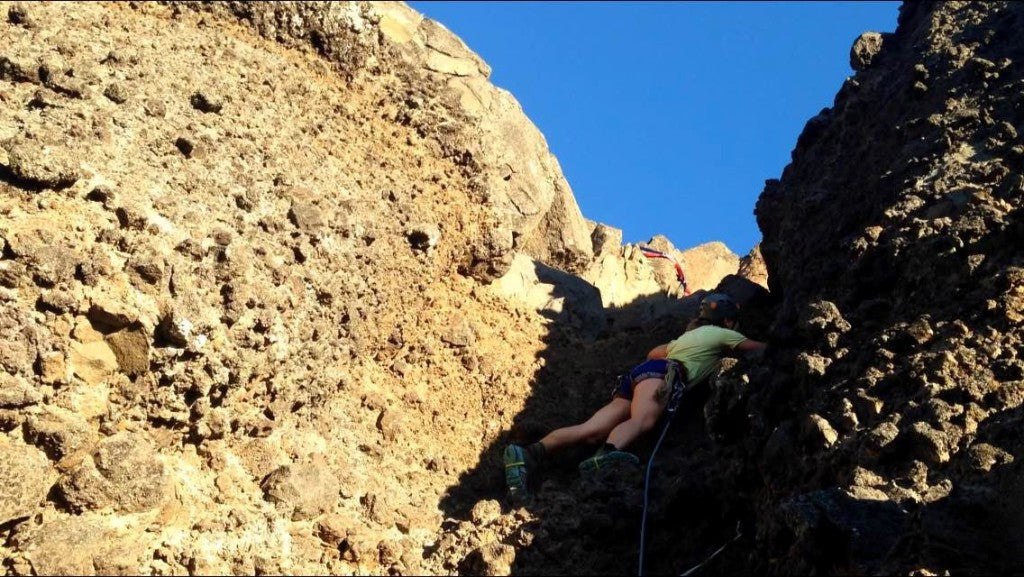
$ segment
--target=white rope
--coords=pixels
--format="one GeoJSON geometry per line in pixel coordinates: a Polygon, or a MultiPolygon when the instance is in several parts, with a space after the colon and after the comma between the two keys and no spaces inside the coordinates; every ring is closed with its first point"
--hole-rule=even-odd
{"type": "Polygon", "coordinates": [[[739,539],[742,535],[740,531],[740,523],[737,523],[736,534],[734,538],[724,544],[703,561],[690,569],[680,574],[680,577],[686,577],[692,574],[696,571],[704,566],[718,555],[729,545],[739,539]]]}

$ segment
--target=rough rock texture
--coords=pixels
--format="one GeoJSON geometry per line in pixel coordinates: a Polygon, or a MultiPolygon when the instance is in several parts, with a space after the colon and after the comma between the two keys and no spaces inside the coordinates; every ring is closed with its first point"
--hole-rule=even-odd
{"type": "Polygon", "coordinates": [[[1021,548],[1021,408],[1023,383],[1021,257],[1024,151],[1019,135],[1024,125],[1024,6],[1016,2],[904,3],[896,33],[864,36],[852,48],[857,74],[845,82],[834,103],[808,123],[781,178],[766,185],[755,212],[765,237],[761,246],[772,292],[781,302],[771,336],[778,348],[751,378],[751,399],[742,410],[757,417],[719,423],[744,440],[730,449],[741,455],[763,455],[755,467],[737,465],[738,478],[743,478],[757,529],[744,566],[758,572],[787,573],[824,572],[853,573],[984,574],[1019,570],[1024,554],[1021,548]]]}
{"type": "MultiPolygon", "coordinates": [[[[646,245],[670,255],[683,267],[689,291],[713,290],[726,275],[737,273],[739,258],[722,242],[711,242],[683,250],[676,249],[667,237],[656,235],[646,245]]],[[[673,265],[664,259],[654,259],[652,264],[655,268],[658,279],[665,286],[679,285],[673,265]]]]}
{"type": "MultiPolygon", "coordinates": [[[[865,35],[856,41],[850,58],[857,73],[844,84],[833,106],[809,120],[780,179],[768,182],[755,211],[765,237],[760,247],[773,301],[760,300],[771,313],[743,321],[753,336],[764,328],[771,346],[762,361],[739,361],[705,391],[695,390],[685,403],[655,463],[648,514],[647,572],[679,575],[727,542],[731,545],[702,571],[714,574],[994,574],[1019,572],[1024,556],[1021,546],[1024,373],[1022,338],[1021,258],[1024,151],[1019,135],[1024,128],[1024,6],[1014,2],[906,2],[895,33],[865,35]]],[[[638,470],[624,469],[581,478],[556,472],[543,481],[535,498],[487,525],[518,548],[511,571],[519,574],[634,573],[637,541],[643,506],[638,470]]],[[[487,533],[475,527],[457,527],[442,544],[485,541],[487,533]]],[[[651,454],[649,443],[635,447],[643,459],[651,454]]],[[[472,570],[486,570],[473,555],[472,570]]]]}
{"type": "Polygon", "coordinates": [[[678,284],[673,273],[672,283],[666,286],[662,284],[655,270],[655,264],[650,261],[630,244],[615,251],[596,255],[594,263],[582,274],[582,278],[599,290],[602,304],[606,307],[615,307],[628,305],[638,298],[663,292],[677,291],[678,284]]]}
{"type": "Polygon", "coordinates": [[[327,466],[321,455],[311,461],[282,466],[271,473],[261,483],[267,500],[292,508],[291,519],[296,520],[311,519],[331,510],[340,492],[339,482],[327,466]]]}
{"type": "Polygon", "coordinates": [[[153,455],[153,446],[141,434],[119,433],[102,440],[94,451],[73,466],[64,465],[68,470],[56,487],[66,507],[76,512],[107,508],[124,513],[136,513],[150,510],[165,502],[170,496],[172,489],[166,467],[162,461],[153,455]]]}
{"type": "Polygon", "coordinates": [[[740,258],[737,274],[754,282],[768,289],[768,274],[767,267],[760,249],[760,245],[756,245],[745,257],[740,258]]]}
{"type": "MultiPolygon", "coordinates": [[[[0,553],[9,574],[633,574],[644,506],[642,470],[618,466],[581,477],[574,465],[588,450],[569,451],[538,479],[535,498],[516,504],[503,499],[499,449],[511,439],[527,442],[551,427],[580,420],[606,401],[616,376],[682,329],[707,287],[725,290],[744,303],[743,331],[772,343],[764,358],[732,361],[717,382],[689,391],[653,467],[647,518],[647,572],[677,575],[741,534],[705,571],[727,574],[987,574],[1020,571],[1022,521],[1024,264],[1021,260],[1024,144],[1024,6],[1011,2],[907,2],[895,32],[863,35],[850,50],[855,71],[830,107],[809,120],[780,179],[768,182],[756,207],[768,293],[755,255],[712,273],[688,267],[694,296],[666,298],[664,270],[630,253],[612,227],[583,220],[555,161],[511,97],[486,83],[487,67],[456,38],[401,4],[239,3],[0,4],[0,326],[0,454],[4,467],[0,553]]],[[[632,447],[644,460],[651,456],[655,438],[632,447]]]]}
{"type": "Polygon", "coordinates": [[[542,137],[509,94],[487,83],[488,67],[452,34],[401,4],[385,3],[0,3],[0,309],[0,442],[5,478],[0,525],[0,560],[8,574],[503,574],[544,553],[517,553],[532,537],[531,510],[506,516],[497,459],[511,432],[582,416],[604,401],[614,378],[658,342],[674,337],[696,309],[696,300],[667,297],[649,262],[628,259],[610,227],[586,222],[542,137]],[[573,275],[595,266],[594,249],[635,273],[615,289],[636,297],[605,308],[599,288],[573,275]]]}
{"type": "Polygon", "coordinates": [[[314,48],[344,78],[351,81],[368,69],[372,74],[390,68],[405,81],[401,94],[382,115],[414,130],[421,136],[435,136],[439,147],[434,152],[452,160],[467,176],[476,201],[484,203],[488,210],[478,242],[468,251],[473,260],[465,265],[479,278],[492,278],[505,272],[512,249],[520,249],[563,268],[576,271],[589,262],[592,254],[588,227],[554,156],[549,153],[544,137],[526,117],[513,95],[488,83],[490,68],[460,40],[438,23],[422,16],[401,3],[379,3],[371,5],[334,4],[329,2],[305,2],[294,5],[271,2],[226,2],[196,6],[182,2],[178,6],[237,17],[250,23],[262,36],[304,49],[314,48]]]}
{"type": "Polygon", "coordinates": [[[0,498],[0,524],[6,524],[10,521],[31,515],[45,498],[48,488],[52,482],[52,467],[43,453],[35,448],[3,439],[0,443],[0,498]]]}

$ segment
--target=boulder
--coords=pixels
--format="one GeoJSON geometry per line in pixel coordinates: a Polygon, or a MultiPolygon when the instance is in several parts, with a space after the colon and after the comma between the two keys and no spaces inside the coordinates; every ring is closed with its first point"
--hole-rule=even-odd
{"type": "Polygon", "coordinates": [[[506,274],[491,284],[496,293],[511,300],[516,301],[538,312],[551,320],[565,320],[569,325],[581,329],[585,335],[595,335],[605,327],[605,316],[600,291],[589,283],[577,277],[545,265],[522,254],[517,254],[513,260],[513,265],[506,274]]]}
{"type": "Polygon", "coordinates": [[[31,565],[35,575],[141,575],[146,558],[143,553],[150,547],[150,534],[126,524],[122,520],[98,515],[87,514],[79,516],[50,515],[41,524],[20,530],[15,536],[23,555],[31,565]]]}
{"type": "Polygon", "coordinates": [[[311,519],[331,510],[339,500],[340,484],[336,477],[327,465],[322,456],[317,456],[308,460],[280,467],[269,474],[261,484],[265,499],[291,510],[291,518],[297,521],[311,519]]]}
{"type": "Polygon", "coordinates": [[[0,525],[33,514],[45,499],[56,477],[56,472],[42,451],[30,446],[9,441],[6,437],[0,436],[0,525]]]}
{"type": "Polygon", "coordinates": [[[56,461],[91,446],[96,440],[97,432],[86,420],[77,414],[57,407],[47,406],[40,413],[30,416],[25,425],[26,439],[33,444],[46,452],[50,457],[56,461]]]}
{"type": "Polygon", "coordinates": [[[63,477],[58,484],[61,495],[69,508],[76,512],[109,508],[121,513],[137,513],[154,509],[164,503],[172,495],[173,487],[170,475],[163,462],[156,454],[152,443],[141,434],[125,432],[103,439],[92,453],[63,477]]]}
{"type": "Polygon", "coordinates": [[[0,370],[0,409],[16,408],[36,404],[42,400],[42,395],[27,381],[23,377],[0,370]]]}

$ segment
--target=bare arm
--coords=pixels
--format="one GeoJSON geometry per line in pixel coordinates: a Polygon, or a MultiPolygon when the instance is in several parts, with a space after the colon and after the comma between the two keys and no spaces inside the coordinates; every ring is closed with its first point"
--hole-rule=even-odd
{"type": "Polygon", "coordinates": [[[647,360],[654,360],[663,359],[667,358],[668,354],[668,344],[664,344],[656,347],[651,350],[647,355],[647,360]]]}
{"type": "Polygon", "coordinates": [[[737,356],[742,356],[748,358],[760,358],[763,354],[767,346],[766,343],[750,339],[746,339],[738,344],[734,349],[737,356]]]}
{"type": "Polygon", "coordinates": [[[735,350],[741,352],[758,352],[763,350],[767,345],[763,342],[747,339],[736,345],[735,350]]]}

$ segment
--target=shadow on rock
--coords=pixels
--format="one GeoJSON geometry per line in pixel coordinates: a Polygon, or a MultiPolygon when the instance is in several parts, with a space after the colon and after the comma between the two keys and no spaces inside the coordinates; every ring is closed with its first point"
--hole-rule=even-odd
{"type": "MultiPolygon", "coordinates": [[[[537,308],[552,321],[542,355],[545,362],[534,377],[532,392],[510,431],[482,452],[479,463],[450,488],[441,503],[446,517],[467,520],[444,536],[438,550],[459,543],[473,552],[455,568],[462,574],[626,574],[636,572],[644,507],[644,471],[665,420],[629,448],[640,457],[642,465],[621,464],[588,473],[578,472],[577,463],[594,453],[595,446],[578,446],[553,454],[548,467],[532,480],[532,495],[516,500],[506,495],[501,451],[508,442],[530,444],[554,428],[582,422],[609,400],[617,377],[643,360],[650,349],[678,337],[697,312],[703,291],[679,300],[659,294],[641,298],[624,307],[604,310],[597,289],[580,279],[533,262],[537,280],[552,287],[545,301],[558,305],[537,308]],[[489,520],[477,514],[486,501],[500,501],[503,515],[489,520]]],[[[690,390],[657,454],[650,482],[647,525],[648,569],[652,572],[678,572],[682,565],[710,552],[709,545],[723,535],[732,536],[737,520],[734,511],[723,512],[714,479],[707,477],[698,465],[711,444],[704,427],[703,406],[711,386],[690,390]],[[681,544],[677,538],[682,529],[695,536],[681,544]]],[[[755,308],[769,305],[766,290],[739,277],[729,276],[718,288],[755,308]]],[[[754,338],[767,329],[768,314],[751,314],[744,330],[754,338]]]]}

